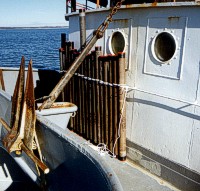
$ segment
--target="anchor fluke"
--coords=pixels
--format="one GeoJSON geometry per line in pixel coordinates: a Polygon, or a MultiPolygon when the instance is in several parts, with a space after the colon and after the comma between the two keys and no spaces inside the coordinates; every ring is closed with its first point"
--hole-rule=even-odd
{"type": "MultiPolygon", "coordinates": [[[[24,94],[25,72],[25,60],[22,56],[20,68],[15,88],[12,100],[12,104],[11,119],[10,126],[0,117],[0,122],[3,126],[8,132],[3,139],[3,144],[7,151],[10,153],[14,151],[18,154],[21,154],[23,150],[29,158],[35,163],[36,167],[39,167],[46,175],[50,171],[48,167],[42,162],[42,158],[40,149],[35,129],[36,118],[35,107],[34,86],[33,82],[32,65],[32,59],[29,63],[27,76],[26,83],[25,93],[24,94]],[[36,157],[33,151],[37,148],[40,159],[36,157]]],[[[40,174],[39,172],[38,170],[38,174],[40,174]]]]}

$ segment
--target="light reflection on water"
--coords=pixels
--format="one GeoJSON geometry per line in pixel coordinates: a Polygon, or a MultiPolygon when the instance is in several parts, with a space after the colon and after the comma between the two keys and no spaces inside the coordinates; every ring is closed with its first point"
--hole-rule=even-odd
{"type": "Polygon", "coordinates": [[[33,59],[33,68],[44,69],[52,69],[59,70],[59,53],[61,33],[67,33],[69,29],[65,28],[56,28],[52,29],[12,29],[0,30],[0,67],[19,67],[20,61],[22,56],[24,55],[26,60],[26,67],[30,59],[33,59]]]}

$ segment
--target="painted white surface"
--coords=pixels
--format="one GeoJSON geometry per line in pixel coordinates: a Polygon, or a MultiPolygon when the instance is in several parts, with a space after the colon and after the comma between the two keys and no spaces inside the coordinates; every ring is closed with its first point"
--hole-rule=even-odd
{"type": "Polygon", "coordinates": [[[3,166],[0,166],[0,190],[5,190],[9,188],[13,181],[8,169],[6,164],[4,162],[3,166]]]}
{"type": "MultiPolygon", "coordinates": [[[[36,110],[36,114],[39,115],[45,116],[47,119],[57,125],[63,129],[66,129],[69,122],[71,116],[72,117],[78,109],[77,106],[71,103],[68,104],[65,104],[69,106],[65,106],[61,107],[47,109],[41,110],[42,111],[36,110]]],[[[58,103],[54,103],[54,105],[61,105],[65,102],[56,102],[58,103]]]]}
{"type": "MultiPolygon", "coordinates": [[[[199,152],[200,146],[200,122],[200,107],[199,84],[200,70],[199,66],[200,60],[200,56],[199,52],[200,46],[200,23],[198,19],[200,15],[200,6],[194,2],[190,3],[185,2],[183,3],[161,3],[154,7],[150,4],[145,5],[131,5],[126,9],[125,5],[114,17],[114,21],[105,32],[105,37],[99,40],[96,45],[101,46],[104,54],[108,54],[107,47],[107,42],[113,31],[117,30],[124,31],[127,36],[127,57],[129,61],[126,74],[127,80],[127,85],[134,89],[129,91],[127,99],[127,138],[131,141],[155,153],[200,173],[200,156],[199,152]],[[160,64],[153,56],[150,48],[153,38],[162,31],[168,31],[174,35],[177,43],[177,49],[175,55],[169,64],[160,64]]],[[[99,26],[109,13],[106,8],[104,11],[91,12],[86,13],[87,17],[86,22],[88,35],[99,26]]],[[[78,21],[78,15],[74,14],[69,17],[70,31],[70,41],[74,41],[79,48],[78,21]]]]}

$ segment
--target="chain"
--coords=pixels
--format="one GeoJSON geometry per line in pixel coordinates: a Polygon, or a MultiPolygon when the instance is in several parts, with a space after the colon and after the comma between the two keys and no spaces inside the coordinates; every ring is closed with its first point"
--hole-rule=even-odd
{"type": "Polygon", "coordinates": [[[112,9],[111,12],[105,20],[98,28],[95,32],[94,30],[93,36],[90,40],[86,45],[86,46],[82,51],[80,54],[72,64],[68,70],[49,95],[49,99],[45,100],[39,108],[39,110],[41,110],[45,108],[50,108],[62,91],[76,71],[87,55],[92,48],[94,46],[98,39],[102,38],[104,33],[108,26],[111,21],[112,23],[112,18],[115,13],[121,8],[122,2],[124,2],[124,0],[120,0],[112,9]]]}
{"type": "Polygon", "coordinates": [[[118,2],[117,3],[112,9],[111,12],[107,18],[107,21],[105,25],[106,27],[111,21],[112,23],[112,19],[113,15],[115,15],[119,9],[120,9],[122,4],[124,1],[125,0],[122,0],[118,2]]]}
{"type": "Polygon", "coordinates": [[[102,38],[104,33],[108,26],[111,21],[112,23],[112,19],[113,15],[115,15],[119,9],[120,9],[122,4],[125,0],[120,0],[122,1],[117,2],[115,6],[112,8],[111,13],[110,13],[102,24],[103,25],[98,26],[100,27],[95,31],[95,33],[98,38],[102,38]]]}

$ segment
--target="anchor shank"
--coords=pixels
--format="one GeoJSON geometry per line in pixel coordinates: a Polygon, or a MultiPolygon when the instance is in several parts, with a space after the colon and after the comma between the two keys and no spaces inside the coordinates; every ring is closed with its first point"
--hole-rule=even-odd
{"type": "Polygon", "coordinates": [[[49,171],[49,168],[36,157],[33,152],[32,152],[23,144],[22,143],[21,147],[24,152],[29,156],[34,163],[38,165],[38,166],[45,174],[49,173],[50,169],[49,171]]]}
{"type": "Polygon", "coordinates": [[[50,108],[51,106],[52,105],[63,90],[66,85],[71,78],[74,74],[83,61],[86,56],[94,45],[98,39],[96,35],[94,35],[90,41],[83,50],[79,56],[73,63],[72,65],[61,79],[55,87],[50,94],[50,98],[43,102],[43,103],[39,108],[39,110],[45,109],[46,108],[50,108]]]}
{"type": "Polygon", "coordinates": [[[1,118],[0,117],[0,122],[7,131],[10,132],[11,130],[8,124],[1,118]]]}

